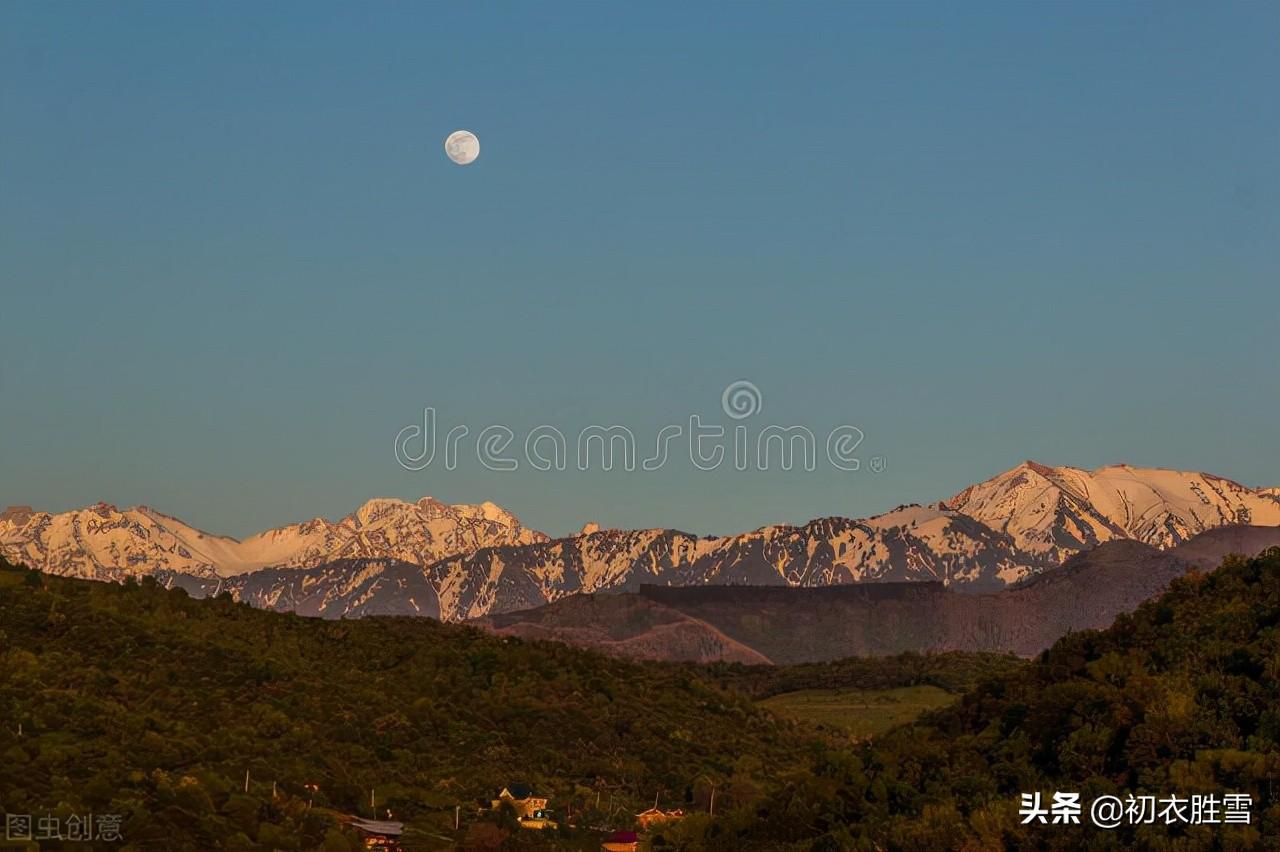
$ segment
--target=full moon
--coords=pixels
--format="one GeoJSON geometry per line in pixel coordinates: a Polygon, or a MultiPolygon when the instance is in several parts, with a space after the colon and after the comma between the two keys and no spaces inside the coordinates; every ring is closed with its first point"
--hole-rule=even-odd
{"type": "Polygon", "coordinates": [[[450,160],[459,165],[467,165],[473,162],[478,158],[480,151],[479,141],[476,135],[467,130],[459,130],[450,134],[445,141],[445,151],[450,160]]]}

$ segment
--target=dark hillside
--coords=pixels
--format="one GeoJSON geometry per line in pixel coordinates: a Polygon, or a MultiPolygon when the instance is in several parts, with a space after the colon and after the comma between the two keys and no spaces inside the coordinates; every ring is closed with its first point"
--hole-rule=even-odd
{"type": "Polygon", "coordinates": [[[1061,640],[1029,665],[981,685],[955,705],[881,738],[855,758],[842,751],[829,752],[802,787],[774,798],[763,810],[771,818],[744,825],[735,842],[784,844],[814,837],[787,829],[802,823],[825,829],[818,848],[957,849],[1271,849],[1280,841],[1280,580],[1280,548],[1250,560],[1233,558],[1211,573],[1194,572],[1173,582],[1168,592],[1102,631],[1079,632],[1061,640]],[[1086,804],[1101,795],[1160,797],[1244,793],[1253,797],[1250,825],[1189,825],[1185,820],[1104,831],[1084,826],[1020,825],[1019,795],[1040,791],[1048,802],[1054,791],[1078,792],[1086,804]]]}
{"type": "Polygon", "coordinates": [[[371,788],[379,805],[422,832],[450,835],[455,805],[462,804],[464,823],[476,821],[474,802],[516,779],[550,795],[553,808],[615,808],[596,820],[629,819],[661,790],[670,802],[697,804],[708,779],[719,784],[718,807],[732,807],[735,788],[758,796],[809,759],[808,735],[676,666],[633,663],[554,643],[528,643],[420,618],[374,618],[333,622],[257,610],[224,598],[200,601],[151,583],[120,585],[53,577],[0,567],[0,806],[9,813],[125,813],[124,837],[149,849],[314,848],[330,829],[318,806],[368,816],[371,788]],[[307,811],[308,784],[317,785],[316,809],[307,811]]]}

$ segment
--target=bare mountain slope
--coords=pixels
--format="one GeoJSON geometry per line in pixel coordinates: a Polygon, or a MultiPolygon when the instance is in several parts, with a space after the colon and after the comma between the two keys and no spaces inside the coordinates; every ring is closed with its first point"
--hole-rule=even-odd
{"type": "Polygon", "coordinates": [[[522,613],[494,614],[481,619],[477,624],[501,635],[518,635],[526,639],[549,639],[629,658],[699,662],[724,661],[751,664],[769,664],[770,660],[758,652],[727,636],[715,627],[641,594],[573,595],[539,611],[544,617],[527,621],[522,613]]]}

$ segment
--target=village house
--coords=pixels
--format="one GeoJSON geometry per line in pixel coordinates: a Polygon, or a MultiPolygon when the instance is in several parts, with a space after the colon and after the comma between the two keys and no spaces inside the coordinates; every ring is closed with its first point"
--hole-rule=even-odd
{"type": "Polygon", "coordinates": [[[404,827],[402,822],[369,820],[357,817],[350,819],[349,824],[360,834],[365,848],[380,850],[384,852],[399,852],[403,848],[400,844],[400,840],[404,827]]]}
{"type": "Polygon", "coordinates": [[[536,796],[529,786],[517,783],[513,783],[503,787],[496,798],[492,800],[492,810],[499,810],[505,805],[509,805],[515,813],[517,818],[534,817],[536,812],[546,810],[548,798],[536,796]]]}
{"type": "Polygon", "coordinates": [[[666,811],[660,809],[655,806],[636,815],[637,822],[641,829],[647,830],[653,826],[665,824],[682,819],[686,815],[682,809],[666,811]]]}
{"type": "Polygon", "coordinates": [[[536,810],[531,815],[519,818],[518,823],[521,828],[537,830],[550,829],[555,829],[560,826],[552,817],[551,812],[544,810],[536,810]]]}
{"type": "Polygon", "coordinates": [[[521,784],[509,784],[502,789],[496,798],[492,800],[492,810],[499,810],[508,805],[514,813],[520,827],[537,830],[558,828],[558,824],[553,818],[551,811],[547,809],[548,798],[535,795],[529,786],[521,784]]]}

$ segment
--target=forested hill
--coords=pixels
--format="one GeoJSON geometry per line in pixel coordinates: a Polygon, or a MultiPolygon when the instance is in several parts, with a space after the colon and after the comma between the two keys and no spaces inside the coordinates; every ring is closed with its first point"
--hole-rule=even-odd
{"type": "MultiPolygon", "coordinates": [[[[450,827],[455,804],[481,829],[473,802],[511,780],[530,783],[561,805],[575,802],[580,825],[626,820],[657,793],[696,812],[662,836],[680,849],[1267,849],[1280,832],[1280,549],[1253,560],[1232,560],[1210,574],[1191,573],[1109,629],[1070,635],[1029,664],[1009,668],[992,659],[959,660],[963,671],[986,671],[961,702],[859,748],[772,718],[740,695],[808,685],[829,675],[854,683],[881,682],[882,671],[859,663],[767,673],[750,669],[631,663],[556,644],[522,642],[416,618],[329,622],[261,611],[223,599],[198,601],[148,582],[117,586],[0,569],[0,805],[10,812],[83,811],[127,814],[124,835],[139,848],[345,849],[349,839],[333,829],[332,813],[368,813],[369,791],[409,825],[420,848],[497,848],[450,827]],[[1249,793],[1253,798],[1251,825],[1156,825],[1103,832],[1082,826],[1022,825],[1017,812],[1021,793],[1080,792],[1085,803],[1103,794],[1175,795],[1249,793]],[[710,783],[716,783],[716,819],[705,814],[710,783]],[[308,810],[306,784],[317,785],[316,806],[308,810]]],[[[594,848],[591,836],[516,831],[513,848],[594,848]]],[[[958,676],[931,663],[898,667],[929,679],[958,676]]]]}
{"type": "Polygon", "coordinates": [[[775,819],[751,832],[757,838],[772,828],[777,843],[793,839],[781,828],[801,823],[828,827],[827,848],[849,848],[858,840],[891,849],[1276,849],[1280,835],[1280,643],[1280,548],[1248,561],[1230,558],[1216,571],[1177,579],[1165,595],[1118,619],[1112,628],[1069,635],[1026,667],[978,687],[955,706],[887,735],[859,756],[830,756],[806,784],[767,804],[775,819]],[[1086,803],[1103,794],[1193,795],[1243,791],[1253,796],[1252,825],[1158,825],[1102,832],[1081,826],[1021,825],[1017,812],[1020,793],[1076,791],[1086,803]],[[792,811],[796,819],[776,818],[792,811]]]}
{"type": "MultiPolygon", "coordinates": [[[[332,622],[256,610],[228,599],[195,600],[151,583],[116,585],[53,577],[6,566],[0,569],[0,808],[11,813],[118,813],[127,815],[122,834],[142,849],[313,848],[345,848],[324,810],[368,816],[371,788],[379,808],[407,821],[431,849],[451,838],[455,806],[461,804],[464,825],[477,819],[475,802],[513,781],[530,784],[562,809],[614,806],[615,814],[588,814],[588,822],[629,821],[661,790],[673,808],[718,782],[717,808],[728,811],[737,797],[761,795],[811,759],[810,735],[697,678],[688,667],[632,663],[553,643],[527,643],[422,619],[379,618],[332,622]],[[308,784],[317,785],[316,807],[307,811],[308,784]]],[[[544,841],[522,831],[521,846],[544,841]]]]}

